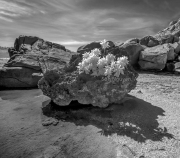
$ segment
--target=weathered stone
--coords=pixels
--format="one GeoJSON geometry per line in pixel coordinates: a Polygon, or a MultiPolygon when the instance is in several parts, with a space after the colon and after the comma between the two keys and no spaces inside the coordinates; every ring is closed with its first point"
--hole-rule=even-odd
{"type": "Polygon", "coordinates": [[[167,48],[166,48],[162,45],[158,45],[160,46],[150,47],[152,48],[147,48],[143,51],[140,53],[139,64],[141,68],[142,69],[146,70],[150,69],[154,69],[161,70],[165,68],[165,65],[167,61],[167,56],[168,52],[167,48]]]}
{"type": "Polygon", "coordinates": [[[175,65],[175,69],[179,69],[180,67],[180,62],[177,62],[173,65],[175,65]]]}
{"type": "MultiPolygon", "coordinates": [[[[89,52],[94,49],[96,48],[101,49],[101,45],[100,42],[92,42],[92,43],[81,46],[77,49],[77,52],[81,54],[86,53],[84,52],[89,52]]],[[[115,44],[111,41],[106,41],[108,42],[110,47],[115,47],[115,44]]],[[[108,48],[107,49],[108,51],[108,48]]]]}
{"type": "Polygon", "coordinates": [[[14,49],[10,49],[9,51],[12,58],[4,65],[7,67],[26,67],[31,68],[37,70],[41,70],[38,60],[40,56],[41,57],[48,56],[54,58],[60,59],[60,61],[64,61],[67,63],[68,63],[71,57],[74,53],[70,51],[66,51],[65,47],[61,45],[46,41],[45,41],[42,39],[35,37],[33,38],[25,36],[20,36],[18,40],[16,38],[16,44],[21,43],[21,45],[18,45],[18,49],[20,49],[20,51],[14,51],[14,49]],[[28,43],[30,44],[25,44],[25,42],[28,43]],[[30,38],[29,40],[27,39],[30,38]],[[31,45],[32,43],[32,47],[31,45]]]}
{"type": "MultiPolygon", "coordinates": [[[[8,73],[14,70],[14,74],[16,74],[16,72],[21,73],[21,69],[22,70],[22,74],[29,74],[26,76],[20,76],[21,80],[23,81],[27,81],[27,77],[31,76],[29,80],[30,82],[33,76],[33,79],[36,75],[29,75],[30,70],[32,72],[36,71],[41,72],[47,71],[49,69],[56,69],[64,67],[65,65],[69,63],[71,56],[76,53],[69,51],[71,50],[67,50],[64,46],[50,42],[44,40],[37,37],[25,36],[21,36],[15,40],[15,45],[14,43],[15,48],[9,49],[9,53],[10,59],[4,66],[8,68],[8,73]],[[27,73],[25,73],[25,70],[27,70],[27,73]],[[44,65],[41,64],[44,63],[44,65]],[[17,66],[17,71],[16,69],[17,66]]],[[[11,79],[13,83],[8,85],[13,87],[15,86],[12,84],[18,83],[15,79],[11,79]]],[[[36,86],[38,81],[39,80],[33,80],[33,84],[32,84],[27,85],[27,87],[34,86],[34,81],[36,81],[36,86]]],[[[23,86],[19,85],[21,87],[26,87],[26,84],[21,85],[23,86]]],[[[6,85],[3,79],[3,83],[6,87],[6,85]]],[[[8,79],[8,82],[11,82],[10,79],[8,79]]]]}
{"type": "Polygon", "coordinates": [[[159,41],[155,38],[152,36],[147,36],[143,37],[142,40],[141,38],[139,43],[142,45],[144,45],[148,47],[153,47],[159,45],[159,41]]]}
{"type": "Polygon", "coordinates": [[[142,50],[144,50],[144,47],[138,43],[134,43],[128,42],[130,43],[126,43],[121,46],[121,47],[125,49],[125,52],[126,50],[129,58],[130,63],[132,66],[136,66],[138,65],[139,55],[142,50]]]}
{"type": "Polygon", "coordinates": [[[167,71],[171,72],[175,71],[175,65],[172,61],[172,63],[167,63],[166,66],[167,71]]]}
{"type": "Polygon", "coordinates": [[[141,41],[137,38],[133,38],[128,40],[127,40],[122,44],[131,43],[139,43],[141,41]]]}
{"type": "Polygon", "coordinates": [[[169,26],[171,26],[177,23],[177,20],[173,20],[175,21],[171,21],[169,24],[169,26]]]}
{"type": "Polygon", "coordinates": [[[22,67],[4,67],[0,69],[0,87],[9,88],[27,88],[37,87],[37,84],[38,82],[42,76],[42,75],[39,74],[42,72],[35,70],[31,69],[22,67]]]}
{"type": "Polygon", "coordinates": [[[142,70],[161,70],[165,68],[165,64],[160,63],[156,62],[152,62],[140,60],[139,62],[138,62],[142,70]]]}
{"type": "Polygon", "coordinates": [[[16,54],[18,55],[14,55],[5,65],[7,67],[24,67],[29,68],[40,71],[41,69],[38,62],[38,56],[34,55],[26,55],[16,54]]]}
{"type": "Polygon", "coordinates": [[[173,47],[174,48],[174,52],[177,54],[180,54],[180,43],[176,42],[172,44],[170,44],[172,48],[173,47]]]}
{"type": "MultiPolygon", "coordinates": [[[[95,77],[90,74],[82,73],[79,74],[77,67],[78,63],[82,60],[82,53],[73,57],[70,61],[69,66],[63,68],[58,70],[52,69],[54,70],[49,70],[44,73],[44,77],[40,80],[38,84],[40,89],[42,89],[43,93],[51,98],[56,104],[61,106],[65,106],[69,105],[71,101],[76,100],[80,103],[85,104],[91,104],[94,106],[102,107],[103,108],[107,106],[112,103],[121,103],[126,94],[130,92],[131,90],[135,88],[136,84],[138,75],[134,70],[130,64],[128,64],[124,71],[124,75],[120,74],[119,78],[111,77],[109,79],[103,76],[99,76],[95,77]]],[[[116,47],[111,49],[106,53],[102,52],[101,57],[109,53],[113,54],[117,57],[123,56],[122,52],[122,48],[116,47]]]]}
{"type": "Polygon", "coordinates": [[[167,61],[173,61],[177,55],[174,51],[174,48],[169,44],[164,44],[163,46],[166,50],[167,48],[167,61]]]}

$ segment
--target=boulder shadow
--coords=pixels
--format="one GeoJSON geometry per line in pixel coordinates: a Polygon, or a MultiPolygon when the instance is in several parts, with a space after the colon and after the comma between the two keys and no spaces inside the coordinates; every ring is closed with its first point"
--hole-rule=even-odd
{"type": "Polygon", "coordinates": [[[42,109],[44,115],[68,122],[72,122],[77,125],[84,126],[92,125],[97,127],[97,128],[101,129],[101,133],[106,136],[110,135],[115,134],[122,136],[127,136],[139,142],[143,142],[148,139],[155,141],[159,141],[165,137],[169,138],[173,138],[173,135],[168,132],[166,127],[160,128],[157,120],[159,116],[163,116],[165,111],[161,108],[153,105],[143,100],[130,95],[129,94],[122,104],[113,104],[106,108],[102,109],[103,108],[94,107],[91,105],[84,105],[80,104],[76,101],[72,101],[69,106],[59,106],[55,104],[51,101],[52,102],[44,102],[42,109]]]}

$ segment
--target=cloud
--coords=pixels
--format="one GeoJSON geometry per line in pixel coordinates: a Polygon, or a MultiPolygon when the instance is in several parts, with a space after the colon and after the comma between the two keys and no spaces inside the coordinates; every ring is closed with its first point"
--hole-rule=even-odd
{"type": "Polygon", "coordinates": [[[171,0],[171,2],[164,0],[98,0],[29,0],[0,0],[0,18],[1,22],[0,29],[0,45],[12,46],[15,38],[21,35],[26,35],[37,36],[43,39],[59,43],[75,50],[80,46],[86,44],[87,42],[105,39],[115,41],[124,41],[130,38],[136,37],[140,38],[146,35],[153,34],[166,27],[168,23],[176,18],[180,15],[179,10],[179,0],[171,0]]]}
{"type": "Polygon", "coordinates": [[[13,22],[13,20],[7,18],[2,16],[0,16],[0,20],[1,19],[8,22],[13,22]]]}

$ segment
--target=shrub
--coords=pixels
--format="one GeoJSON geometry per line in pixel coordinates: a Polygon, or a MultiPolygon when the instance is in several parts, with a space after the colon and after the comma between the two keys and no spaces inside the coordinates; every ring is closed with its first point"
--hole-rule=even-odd
{"type": "Polygon", "coordinates": [[[120,74],[124,74],[124,70],[127,64],[128,64],[128,60],[125,56],[117,58],[117,61],[116,58],[113,54],[109,54],[106,56],[101,58],[100,55],[101,55],[101,51],[97,48],[91,51],[92,52],[87,52],[83,54],[83,58],[81,62],[79,63],[77,67],[79,71],[79,73],[83,73],[90,74],[94,76],[100,76],[100,75],[108,77],[112,76],[119,77],[120,74]]]}

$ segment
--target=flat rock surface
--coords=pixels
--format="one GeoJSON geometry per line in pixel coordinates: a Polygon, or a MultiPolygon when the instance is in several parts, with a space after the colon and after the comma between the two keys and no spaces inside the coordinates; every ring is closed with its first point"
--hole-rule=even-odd
{"type": "Polygon", "coordinates": [[[140,157],[155,158],[160,157],[164,158],[169,157],[178,158],[180,154],[180,93],[180,76],[164,73],[154,73],[140,72],[136,89],[131,92],[124,100],[124,103],[120,105],[111,105],[105,109],[95,108],[89,105],[85,107],[74,101],[69,108],[58,108],[50,102],[49,98],[43,95],[41,91],[37,89],[31,90],[18,90],[0,91],[0,158],[17,158],[15,157],[38,158],[67,158],[97,158],[129,158],[140,157]]]}

